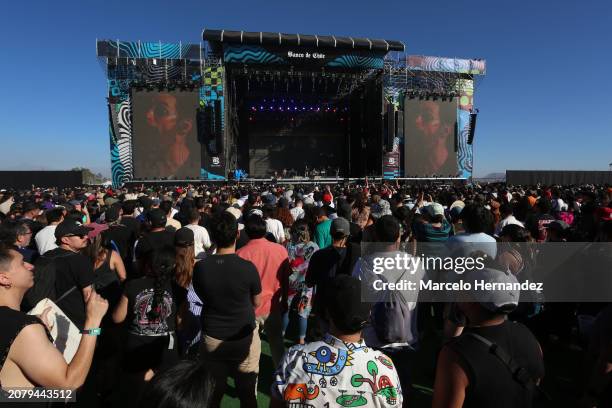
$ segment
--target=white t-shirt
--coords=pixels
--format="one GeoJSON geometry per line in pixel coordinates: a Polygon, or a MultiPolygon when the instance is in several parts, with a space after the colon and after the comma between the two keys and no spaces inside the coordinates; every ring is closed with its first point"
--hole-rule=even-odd
{"type": "Polygon", "coordinates": [[[276,219],[268,218],[266,221],[267,227],[266,231],[272,233],[277,243],[281,244],[285,241],[285,237],[284,228],[282,222],[276,219]]]}
{"type": "Polygon", "coordinates": [[[194,246],[195,254],[196,258],[202,258],[205,254],[205,250],[211,247],[211,243],[209,235],[205,227],[195,224],[190,224],[185,227],[193,231],[194,235],[194,246]]]}
{"type": "Polygon", "coordinates": [[[305,212],[302,207],[295,207],[289,210],[294,220],[295,221],[296,221],[303,218],[305,214],[305,212]]]}
{"type": "Polygon", "coordinates": [[[35,241],[40,255],[42,255],[46,252],[53,249],[57,248],[56,239],[54,234],[56,229],[57,225],[48,225],[38,232],[35,237],[35,241]]]}

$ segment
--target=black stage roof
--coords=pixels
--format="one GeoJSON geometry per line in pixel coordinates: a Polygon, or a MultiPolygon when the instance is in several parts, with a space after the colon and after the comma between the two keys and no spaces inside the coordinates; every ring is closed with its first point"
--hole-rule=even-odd
{"type": "Polygon", "coordinates": [[[347,49],[366,50],[379,52],[400,51],[405,51],[405,46],[401,41],[391,40],[319,35],[294,34],[263,32],[254,32],[223,30],[205,29],[202,34],[203,40],[208,41],[213,45],[219,43],[261,45],[290,46],[295,46],[312,47],[324,49],[334,48],[339,49],[347,49]]]}

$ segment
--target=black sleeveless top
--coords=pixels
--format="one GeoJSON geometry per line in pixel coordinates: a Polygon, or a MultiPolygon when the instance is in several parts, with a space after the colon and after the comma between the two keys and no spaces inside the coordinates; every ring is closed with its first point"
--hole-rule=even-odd
{"type": "MultiPolygon", "coordinates": [[[[94,283],[96,291],[105,299],[109,302],[109,310],[114,310],[114,308],[118,303],[122,293],[122,290],[119,279],[115,271],[111,268],[110,263],[112,254],[112,250],[108,250],[104,262],[99,267],[94,270],[94,283]]],[[[104,320],[106,322],[111,321],[111,314],[107,313],[104,320]]]]}
{"type": "MultiPolygon", "coordinates": [[[[46,328],[38,317],[29,315],[23,312],[17,311],[5,306],[0,306],[0,327],[3,327],[0,331],[0,369],[1,371],[8,356],[11,346],[23,328],[32,324],[42,324],[50,341],[52,340],[46,328]]],[[[15,406],[20,407],[46,406],[45,403],[21,403],[15,403],[15,406]]],[[[3,403],[2,406],[12,406],[12,403],[3,403]]]]}
{"type": "Polygon", "coordinates": [[[460,364],[466,373],[469,382],[463,407],[531,408],[534,395],[515,380],[507,367],[494,355],[489,352],[486,345],[471,336],[465,336],[470,332],[477,334],[498,345],[513,359],[522,367],[528,371],[534,381],[544,376],[544,369],[543,358],[537,340],[527,328],[519,323],[505,321],[504,323],[494,326],[471,328],[466,328],[462,335],[448,343],[449,347],[459,355],[460,364]]]}

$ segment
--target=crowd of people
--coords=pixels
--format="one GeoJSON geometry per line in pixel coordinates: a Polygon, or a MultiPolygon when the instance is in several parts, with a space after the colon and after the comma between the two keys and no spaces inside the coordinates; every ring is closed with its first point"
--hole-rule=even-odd
{"type": "MultiPolygon", "coordinates": [[[[483,302],[472,299],[442,303],[416,301],[403,291],[381,294],[379,299],[364,301],[364,283],[373,278],[369,244],[390,256],[416,253],[414,247],[428,242],[442,249],[467,243],[492,258],[486,268],[468,278],[497,282],[520,281],[537,259],[511,246],[515,243],[580,242],[612,243],[612,186],[509,186],[504,184],[420,185],[392,182],[362,183],[323,185],[220,184],[212,185],[55,188],[35,188],[25,191],[0,190],[0,385],[4,388],[46,387],[77,390],[77,403],[84,406],[221,407],[231,376],[241,407],[257,407],[257,387],[263,376],[271,380],[271,407],[391,407],[412,406],[414,361],[422,351],[425,331],[432,330],[439,335],[432,400],[433,407],[528,407],[545,396],[544,341],[555,340],[583,348],[584,367],[576,397],[585,406],[612,406],[612,306],[608,303],[579,304],[575,303],[519,302],[520,294],[511,291],[483,302]],[[78,330],[76,353],[67,360],[53,337],[48,308],[35,315],[27,312],[49,299],[78,330]],[[263,338],[269,345],[274,372],[260,371],[263,338]],[[580,314],[592,317],[581,341],[571,336],[580,314]],[[508,243],[507,249],[499,252],[497,243],[508,243]]],[[[390,282],[400,282],[406,271],[390,269],[384,276],[390,282]]]]}

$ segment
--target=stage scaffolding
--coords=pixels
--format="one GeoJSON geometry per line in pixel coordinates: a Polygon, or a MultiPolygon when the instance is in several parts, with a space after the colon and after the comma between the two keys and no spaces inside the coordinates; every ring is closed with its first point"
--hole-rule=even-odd
{"type": "Polygon", "coordinates": [[[386,97],[392,101],[398,98],[399,94],[403,94],[423,99],[430,98],[452,98],[460,96],[467,91],[474,92],[484,78],[484,69],[474,69],[474,66],[481,62],[484,67],[484,60],[467,60],[463,59],[417,56],[412,56],[405,54],[394,53],[387,56],[384,62],[384,80],[386,97]]]}
{"type": "Polygon", "coordinates": [[[131,88],[152,90],[160,88],[171,89],[193,90],[201,87],[205,69],[223,66],[222,58],[211,50],[206,43],[186,44],[181,43],[175,44],[136,41],[132,42],[105,40],[96,42],[96,53],[99,64],[107,79],[109,86],[109,102],[118,103],[128,95],[131,88]],[[113,87],[117,88],[118,92],[113,92],[113,87]]]}

